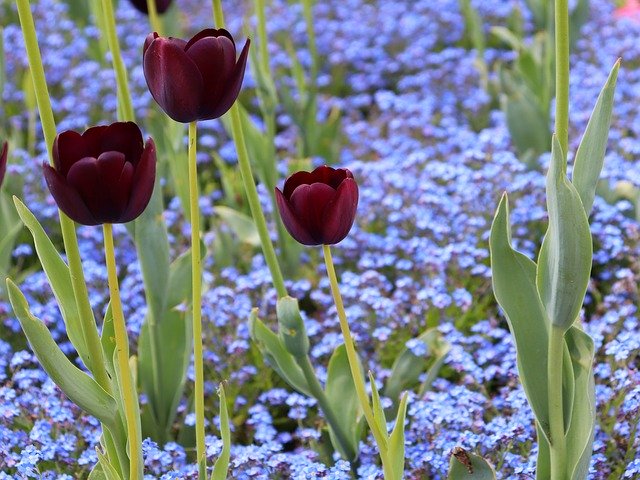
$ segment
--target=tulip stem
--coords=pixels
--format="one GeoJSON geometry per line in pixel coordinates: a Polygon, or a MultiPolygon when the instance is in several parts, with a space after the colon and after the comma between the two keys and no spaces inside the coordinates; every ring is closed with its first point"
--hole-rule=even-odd
{"type": "Polygon", "coordinates": [[[109,48],[111,52],[113,68],[116,74],[118,105],[118,118],[122,121],[134,121],[134,112],[131,97],[128,86],[127,74],[124,62],[122,58],[116,30],[115,18],[113,9],[112,0],[102,0],[104,23],[108,40],[109,48]]]}
{"type": "Polygon", "coordinates": [[[156,32],[160,35],[162,35],[162,25],[158,15],[156,0],[147,0],[147,4],[148,16],[151,27],[156,32]]]}
{"type": "Polygon", "coordinates": [[[129,469],[130,473],[129,480],[137,480],[142,477],[141,427],[138,413],[137,398],[135,387],[129,365],[129,344],[119,290],[114,247],[112,225],[107,223],[103,227],[107,270],[116,347],[116,354],[121,387],[121,393],[127,428],[127,434],[130,462],[129,469]]]}
{"type": "MultiPolygon", "coordinates": [[[[357,354],[351,334],[338,284],[337,278],[329,245],[323,245],[323,250],[325,262],[342,334],[344,341],[349,364],[357,395],[363,411],[365,418],[378,446],[380,457],[382,462],[385,480],[391,480],[394,478],[392,469],[389,463],[387,443],[387,432],[383,432],[379,427],[374,417],[374,413],[370,404],[365,385],[357,354]]],[[[374,384],[370,388],[377,388],[374,384]]]]}
{"type": "Polygon", "coordinates": [[[206,466],[204,416],[204,383],[203,360],[202,325],[201,316],[201,296],[202,292],[201,279],[200,226],[199,195],[198,189],[196,156],[197,138],[197,122],[189,122],[189,136],[188,153],[191,234],[192,291],[192,313],[194,348],[195,400],[197,462],[199,466],[199,480],[206,480],[206,466]]]}
{"type": "Polygon", "coordinates": [[[556,65],[556,100],[555,131],[566,160],[568,150],[569,98],[569,71],[570,67],[569,54],[569,25],[568,0],[555,0],[555,31],[556,65]]]}
{"type": "Polygon", "coordinates": [[[550,434],[550,480],[564,480],[566,475],[566,445],[564,425],[562,384],[563,378],[564,330],[556,326],[552,326],[549,339],[548,358],[548,390],[549,412],[550,434]]]}

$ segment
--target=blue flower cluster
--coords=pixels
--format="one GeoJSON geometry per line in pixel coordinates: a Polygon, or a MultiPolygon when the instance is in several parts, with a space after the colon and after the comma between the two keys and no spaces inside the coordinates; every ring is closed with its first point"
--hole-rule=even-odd
{"type": "MultiPolygon", "coordinates": [[[[533,478],[537,450],[534,420],[518,380],[514,347],[503,316],[492,297],[487,233],[501,192],[508,190],[511,198],[514,245],[533,258],[546,228],[544,176],[549,155],[540,156],[538,170],[530,170],[516,158],[504,117],[481,86],[474,62],[476,53],[460,47],[464,26],[457,1],[327,0],[313,7],[321,58],[319,120],[335,106],[342,111],[343,146],[340,160],[359,180],[361,197],[354,229],[335,251],[347,313],[362,361],[382,386],[398,353],[406,347],[421,357],[425,345],[413,339],[434,325],[452,346],[438,378],[423,396],[410,392],[406,429],[406,479],[446,479],[450,452],[456,445],[480,453],[495,465],[500,479],[533,478]]],[[[268,325],[275,327],[275,293],[263,257],[248,248],[232,266],[211,254],[205,260],[203,310],[208,433],[218,432],[216,384],[227,378],[232,408],[231,478],[242,479],[310,479],[383,478],[372,438],[363,439],[359,464],[352,465],[317,448],[326,440],[325,423],[314,401],[292,390],[261,360],[249,337],[247,317],[254,306],[268,325]]],[[[598,421],[590,479],[640,478],[640,325],[637,308],[640,279],[640,226],[636,219],[638,205],[603,194],[596,199],[591,220],[594,242],[594,266],[581,323],[596,342],[596,382],[598,421]]],[[[0,478],[72,479],[86,476],[97,460],[100,425],[69,402],[38,366],[7,303],[0,301],[0,478]]],[[[598,92],[616,58],[623,56],[602,190],[614,191],[620,180],[640,189],[640,114],[637,107],[640,88],[640,22],[614,18],[611,0],[591,0],[591,14],[572,57],[570,159],[578,144],[598,92]]],[[[115,83],[109,60],[99,55],[96,26],[72,21],[66,3],[58,0],[32,0],[50,91],[60,130],[113,121],[116,110],[115,83]]],[[[315,251],[308,249],[302,253],[307,275],[287,283],[290,293],[300,299],[316,368],[323,381],[329,357],[341,339],[328,281],[315,251]]],[[[280,81],[290,85],[291,58],[283,44],[292,42],[305,69],[311,64],[301,7],[284,0],[272,0],[267,13],[272,67],[280,81]]],[[[148,438],[143,444],[146,479],[198,478],[189,441],[193,420],[186,397],[179,407],[175,441],[159,446],[148,438]]],[[[26,58],[15,6],[9,6],[4,35],[7,76],[3,99],[7,114],[2,127],[15,132],[25,131],[34,113],[23,108],[26,58]]],[[[24,198],[58,246],[57,208],[46,194],[38,166],[46,157],[43,139],[37,135],[35,145],[15,145],[10,173],[24,179],[24,198]]],[[[23,267],[22,288],[35,315],[42,319],[67,354],[73,352],[53,296],[31,247],[25,243],[14,249],[15,264],[23,267]]],[[[142,44],[149,28],[134,9],[121,0],[117,13],[119,33],[132,87],[137,116],[145,119],[153,108],[140,66],[142,44]]],[[[133,244],[124,227],[114,228],[127,326],[134,345],[146,312],[142,276],[133,244]]],[[[77,232],[92,305],[100,319],[109,300],[100,229],[82,226],[77,232]]],[[[236,150],[219,122],[202,122],[200,166],[207,176],[217,178],[212,151],[232,166],[236,150]]],[[[525,2],[520,0],[474,1],[486,26],[503,25],[516,7],[524,13],[525,29],[532,30],[525,2]]],[[[287,159],[295,158],[296,127],[285,111],[279,111],[276,144],[282,173],[287,172],[287,159]]],[[[176,198],[166,210],[173,259],[187,249],[188,227],[176,198]]],[[[185,32],[211,26],[200,0],[176,0],[185,32]]],[[[240,2],[226,2],[229,30],[239,34],[249,13],[240,2]]],[[[221,196],[218,189],[208,188],[200,201],[206,216],[212,215],[221,196]]],[[[513,59],[511,51],[491,47],[485,52],[488,64],[513,59]]],[[[221,451],[221,439],[209,436],[207,453],[211,465],[221,451]]],[[[213,253],[219,234],[214,228],[204,238],[213,253]]],[[[261,188],[262,202],[269,211],[269,194],[261,188]]],[[[248,71],[247,88],[256,86],[248,71]]]]}

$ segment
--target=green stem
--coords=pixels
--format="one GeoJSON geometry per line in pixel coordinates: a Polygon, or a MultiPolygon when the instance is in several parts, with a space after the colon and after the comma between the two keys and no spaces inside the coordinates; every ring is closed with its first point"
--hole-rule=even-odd
{"type": "MultiPolygon", "coordinates": [[[[389,463],[387,444],[387,434],[380,429],[374,417],[374,413],[370,404],[365,385],[360,369],[357,354],[346,316],[340,291],[329,245],[323,245],[323,250],[326,267],[337,312],[351,372],[358,398],[364,413],[365,418],[378,446],[380,457],[382,462],[385,480],[391,480],[394,478],[392,469],[389,463]]],[[[373,384],[371,388],[376,388],[373,384]]]]}
{"type": "MultiPolygon", "coordinates": [[[[232,135],[236,148],[239,166],[251,213],[257,228],[264,256],[269,269],[279,298],[287,296],[287,292],[280,266],[270,237],[265,217],[259,199],[250,163],[243,132],[238,106],[234,103],[229,112],[231,116],[232,126],[232,135]]],[[[220,0],[213,0],[213,8],[216,25],[221,29],[224,25],[224,16],[220,0]]]]}
{"type": "MultiPolygon", "coordinates": [[[[92,372],[96,380],[105,391],[111,393],[111,384],[106,369],[103,352],[92,308],[90,304],[80,256],[74,222],[59,210],[60,222],[64,246],[67,255],[76,305],[79,314],[83,337],[89,355],[94,362],[86,367],[92,372]]],[[[51,106],[50,99],[33,19],[30,8],[29,0],[16,0],[21,24],[32,78],[44,136],[48,151],[50,164],[53,164],[52,148],[56,134],[56,126],[51,106]]]]}
{"type": "Polygon", "coordinates": [[[147,5],[149,21],[151,26],[154,31],[160,35],[162,34],[162,25],[157,11],[156,0],[147,0],[147,5]]]}
{"type": "Polygon", "coordinates": [[[317,78],[319,70],[319,63],[315,31],[314,27],[312,7],[313,5],[313,0],[302,0],[303,6],[303,15],[305,19],[310,52],[312,61],[311,68],[311,88],[313,93],[315,93],[317,86],[317,78]]]}
{"type": "Polygon", "coordinates": [[[566,158],[568,150],[568,126],[569,120],[568,116],[569,106],[569,25],[568,0],[555,0],[555,27],[556,69],[556,101],[555,132],[558,137],[563,152],[566,158]]]}
{"type": "Polygon", "coordinates": [[[127,429],[127,438],[129,450],[129,468],[131,480],[138,480],[143,467],[141,462],[142,454],[140,441],[141,435],[140,419],[137,413],[137,399],[135,395],[135,390],[129,365],[129,343],[119,289],[114,248],[112,226],[111,224],[103,224],[105,255],[107,268],[116,347],[117,366],[122,387],[121,392],[127,429]]]}
{"type": "Polygon", "coordinates": [[[357,454],[352,447],[344,430],[345,427],[338,420],[333,409],[330,404],[323,389],[318,380],[308,355],[295,357],[297,363],[301,369],[309,387],[311,395],[317,400],[318,404],[324,415],[342,449],[346,454],[350,462],[355,461],[357,454]]]}
{"type": "Polygon", "coordinates": [[[565,480],[566,470],[566,444],[564,427],[563,398],[562,386],[563,378],[564,332],[560,327],[552,326],[549,339],[548,360],[548,392],[550,432],[550,452],[551,474],[550,480],[565,480]]]}
{"type": "Polygon", "coordinates": [[[195,427],[196,431],[197,461],[199,468],[199,480],[206,480],[206,462],[204,416],[204,384],[202,330],[201,311],[201,296],[202,292],[201,279],[200,226],[199,195],[198,190],[196,157],[197,135],[197,122],[190,122],[189,127],[189,141],[188,150],[190,209],[191,233],[192,286],[192,313],[194,348],[194,360],[195,388],[194,397],[196,421],[195,427]]]}
{"type": "Polygon", "coordinates": [[[265,2],[264,0],[256,0],[256,13],[258,22],[257,27],[259,42],[260,61],[263,65],[264,71],[269,71],[270,67],[268,48],[268,41],[266,27],[265,2]]]}
{"type": "Polygon", "coordinates": [[[104,19],[104,24],[107,30],[106,33],[112,57],[113,68],[116,74],[117,92],[119,103],[119,117],[121,121],[134,121],[135,117],[131,97],[128,86],[127,74],[124,62],[122,58],[116,30],[116,25],[112,2],[111,0],[102,0],[102,4],[104,19]]]}

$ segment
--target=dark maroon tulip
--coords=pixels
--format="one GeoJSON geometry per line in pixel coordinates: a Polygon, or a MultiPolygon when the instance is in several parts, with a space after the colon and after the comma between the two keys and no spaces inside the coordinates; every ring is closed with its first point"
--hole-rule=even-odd
{"type": "MultiPolygon", "coordinates": [[[[159,14],[163,14],[170,6],[173,0],[156,0],[156,9],[159,14]]],[[[147,0],[130,0],[130,3],[138,10],[146,14],[148,14],[147,0]]]]}
{"type": "Polygon", "coordinates": [[[8,143],[5,141],[2,146],[0,153],[0,187],[1,187],[5,176],[7,164],[8,154],[8,143]]]}
{"type": "Polygon", "coordinates": [[[245,71],[250,40],[247,41],[237,61],[235,43],[230,33],[223,29],[207,29],[200,32],[188,41],[170,37],[161,37],[155,32],[148,35],[143,48],[143,68],[148,87],[154,99],[171,118],[182,123],[218,118],[228,111],[239,94],[245,71]]]}
{"type": "Polygon", "coordinates": [[[54,168],[45,163],[43,166],[45,178],[50,191],[60,209],[73,220],[83,225],[97,225],[105,223],[125,223],[135,219],[145,210],[153,191],[156,171],[156,152],[154,142],[149,138],[143,147],[142,133],[134,122],[117,122],[110,125],[93,127],[80,134],[74,131],[66,131],[56,136],[53,147],[54,168]]]}
{"type": "Polygon", "coordinates": [[[336,169],[326,166],[321,166],[311,172],[301,171],[290,176],[285,182],[283,191],[275,189],[277,205],[285,227],[295,240],[305,245],[329,245],[338,243],[346,237],[354,222],[358,201],[358,187],[351,172],[346,169],[336,169]]]}

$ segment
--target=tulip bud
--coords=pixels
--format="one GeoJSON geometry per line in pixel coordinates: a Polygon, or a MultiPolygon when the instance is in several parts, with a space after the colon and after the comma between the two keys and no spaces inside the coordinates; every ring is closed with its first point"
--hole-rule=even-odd
{"type": "Polygon", "coordinates": [[[143,147],[142,133],[134,122],[117,122],[107,126],[98,126],[90,128],[82,134],[72,131],[66,131],[56,136],[53,147],[53,167],[47,164],[43,164],[44,174],[48,187],[58,206],[72,220],[85,225],[97,225],[105,223],[124,223],[134,220],[144,211],[151,197],[154,187],[156,168],[156,152],[153,140],[149,139],[143,147]]]}
{"type": "MultiPolygon", "coordinates": [[[[156,9],[159,14],[163,14],[170,6],[173,0],[155,0],[156,9]]],[[[130,0],[130,3],[138,10],[143,13],[148,14],[148,7],[147,0],[130,0]]]]}
{"type": "Polygon", "coordinates": [[[346,237],[354,222],[358,201],[358,187],[351,172],[346,169],[336,169],[326,166],[321,166],[310,172],[300,171],[289,177],[285,182],[283,191],[275,189],[277,205],[285,227],[294,239],[305,245],[329,245],[338,243],[346,237]]]}
{"type": "Polygon", "coordinates": [[[187,42],[181,39],[160,37],[156,32],[147,35],[143,50],[143,68],[148,87],[153,97],[163,110],[175,121],[187,123],[199,120],[206,120],[218,118],[228,111],[238,96],[244,76],[250,40],[247,41],[237,61],[235,43],[230,33],[223,29],[206,29],[197,34],[187,42]]]}
{"type": "Polygon", "coordinates": [[[0,186],[1,188],[6,172],[7,163],[8,155],[8,143],[5,141],[2,146],[0,153],[0,186]]]}
{"type": "Polygon", "coordinates": [[[309,341],[303,320],[300,314],[297,300],[289,295],[278,299],[276,308],[279,326],[279,334],[288,352],[297,357],[306,355],[309,350],[309,341]]]}

